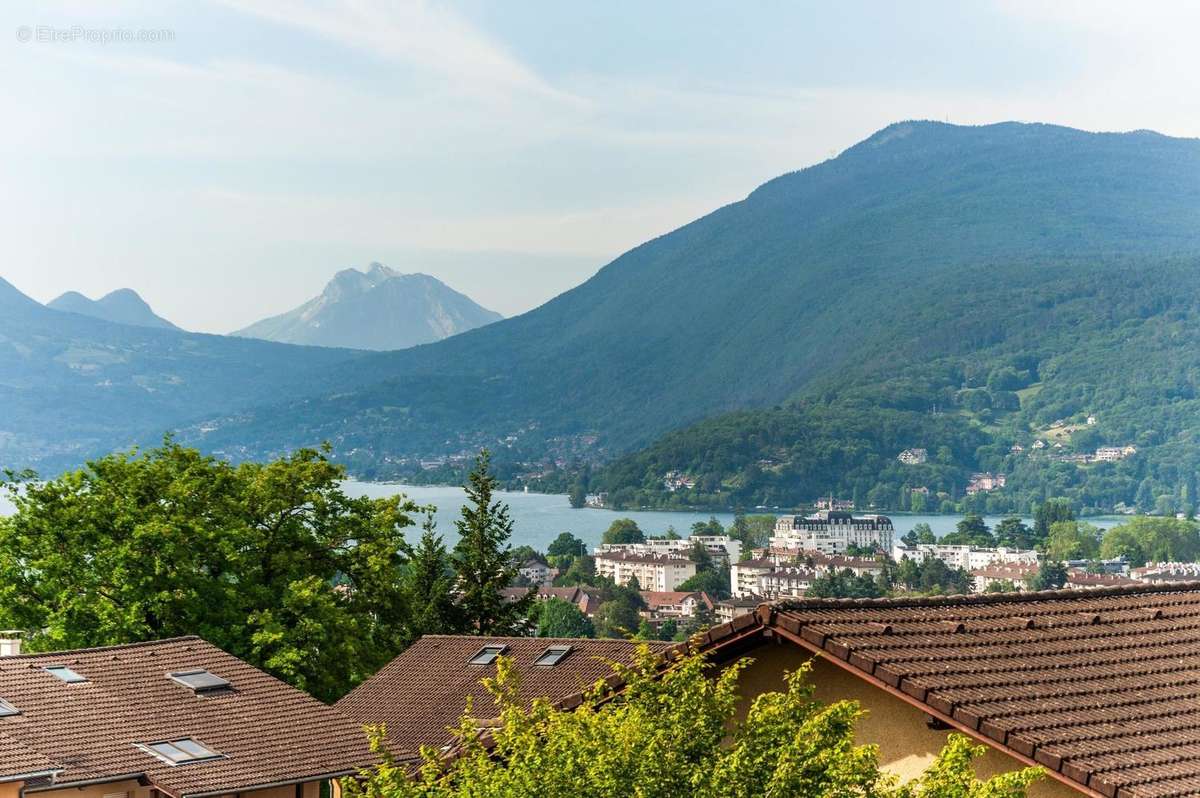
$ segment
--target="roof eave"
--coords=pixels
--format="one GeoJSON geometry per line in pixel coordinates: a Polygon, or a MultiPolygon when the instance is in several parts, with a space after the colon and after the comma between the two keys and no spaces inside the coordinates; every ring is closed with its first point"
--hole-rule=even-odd
{"type": "Polygon", "coordinates": [[[283,787],[329,779],[340,778],[357,775],[361,772],[362,768],[354,768],[303,777],[249,785],[229,787],[218,789],[195,792],[187,792],[171,793],[179,798],[214,798],[218,796],[226,796],[230,794],[283,787]]]}

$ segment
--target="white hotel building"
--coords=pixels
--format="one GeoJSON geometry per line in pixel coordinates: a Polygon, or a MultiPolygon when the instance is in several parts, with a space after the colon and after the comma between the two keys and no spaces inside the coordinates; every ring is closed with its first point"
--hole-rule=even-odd
{"type": "Polygon", "coordinates": [[[814,551],[830,555],[844,553],[851,544],[861,547],[873,547],[888,552],[892,551],[894,528],[889,517],[875,514],[858,516],[842,511],[822,511],[808,516],[783,516],[775,523],[775,536],[770,539],[770,547],[814,551]]]}

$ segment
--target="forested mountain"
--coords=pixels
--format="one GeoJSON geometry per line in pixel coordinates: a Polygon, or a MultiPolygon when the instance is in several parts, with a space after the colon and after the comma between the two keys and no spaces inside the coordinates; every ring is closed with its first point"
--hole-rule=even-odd
{"type": "Polygon", "coordinates": [[[139,442],[152,442],[174,426],[201,413],[227,412],[266,402],[282,394],[297,394],[316,385],[333,364],[359,355],[347,350],[309,348],[115,323],[42,306],[0,278],[0,439],[0,469],[37,468],[48,475],[92,455],[139,442]]]}
{"type": "Polygon", "coordinates": [[[165,329],[179,329],[176,325],[157,315],[145,301],[134,290],[125,288],[113,291],[96,300],[91,299],[75,291],[66,292],[47,304],[50,309],[76,313],[117,323],[165,329]]]}
{"type": "Polygon", "coordinates": [[[912,121],[890,126],[827,162],[769,181],[748,197],[625,253],[580,286],[521,316],[403,351],[317,357],[286,347],[290,382],[251,378],[216,411],[180,396],[170,412],[143,413],[144,434],[151,439],[170,415],[184,440],[233,457],[259,457],[327,439],[358,475],[403,477],[418,469],[417,460],[491,445],[502,468],[539,472],[547,461],[616,463],[592,475],[592,486],[634,503],[788,504],[833,491],[885,506],[911,506],[911,488],[929,488],[929,502],[958,501],[972,470],[1006,472],[1010,487],[971,500],[997,509],[1041,494],[1069,492],[1084,506],[1112,506],[1117,500],[1161,507],[1190,501],[1198,447],[1196,385],[1200,373],[1200,142],[1147,133],[1097,134],[1051,126],[1008,123],[976,128],[912,121]],[[1137,448],[1118,462],[1079,464],[1064,459],[1107,445],[1137,448]],[[666,493],[661,479],[671,469],[699,479],[695,492],[666,493]],[[900,469],[898,448],[926,447],[930,462],[900,469]]]}
{"type": "MultiPolygon", "coordinates": [[[[209,441],[240,455],[275,451],[296,443],[330,439],[364,473],[396,473],[398,459],[490,444],[512,459],[609,457],[651,442],[657,435],[726,411],[774,405],[794,398],[922,413],[960,414],[964,439],[981,431],[993,441],[1003,424],[1087,410],[1101,414],[1101,432],[1111,440],[1171,432],[1156,420],[1176,416],[1194,384],[1194,351],[1176,349],[1172,336],[1190,336],[1189,320],[1200,294],[1193,256],[1200,255],[1200,143],[1150,133],[1098,134],[1045,125],[1003,124],[974,128],[915,121],[890,126],[829,161],[769,182],[744,199],[625,253],[585,283],[532,312],[427,346],[370,356],[356,365],[380,376],[373,386],[278,405],[221,421],[209,441]],[[975,405],[1016,403],[1014,391],[959,395],[1005,363],[1029,386],[1021,416],[989,418],[975,405]]],[[[990,461],[972,452],[954,459],[959,475],[990,461]]]]}
{"type": "Polygon", "coordinates": [[[374,350],[396,350],[436,341],[499,320],[501,315],[483,307],[433,277],[422,274],[401,274],[378,263],[372,263],[366,272],[351,268],[338,272],[321,294],[289,312],[262,320],[238,331],[232,335],[290,343],[374,350]]]}

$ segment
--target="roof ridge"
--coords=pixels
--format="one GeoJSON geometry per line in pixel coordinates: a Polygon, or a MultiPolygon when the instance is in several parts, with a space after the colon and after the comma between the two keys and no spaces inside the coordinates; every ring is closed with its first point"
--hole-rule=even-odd
{"type": "Polygon", "coordinates": [[[1084,589],[1062,589],[1038,591],[1023,591],[989,594],[955,594],[939,596],[892,597],[874,598],[824,598],[786,599],[767,604],[773,608],[781,611],[815,608],[891,608],[978,605],[1013,603],[1070,598],[1083,600],[1096,597],[1159,593],[1200,591],[1200,580],[1173,583],[1124,585],[1084,589]]]}
{"type": "Polygon", "coordinates": [[[129,643],[71,649],[59,649],[37,652],[28,652],[0,657],[0,663],[17,660],[46,657],[58,657],[70,655],[139,648],[190,641],[203,641],[200,636],[192,634],[154,640],[138,641],[129,643]]]}
{"type": "Polygon", "coordinates": [[[665,643],[670,641],[645,641],[622,638],[589,638],[567,637],[549,637],[506,635],[489,636],[462,634],[424,634],[416,642],[427,639],[452,640],[477,640],[481,646],[486,645],[488,641],[562,641],[596,643],[608,643],[639,644],[644,642],[655,643],[665,643]]]}

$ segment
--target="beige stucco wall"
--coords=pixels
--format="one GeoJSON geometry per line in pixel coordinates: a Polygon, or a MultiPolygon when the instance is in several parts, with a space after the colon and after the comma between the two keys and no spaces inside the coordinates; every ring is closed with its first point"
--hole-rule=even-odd
{"type": "Polygon", "coordinates": [[[10,782],[4,782],[0,783],[0,798],[19,798],[20,790],[24,783],[23,781],[14,781],[10,782]]]}
{"type": "MultiPolygon", "coordinates": [[[[814,663],[811,679],[815,689],[814,698],[827,704],[841,700],[856,700],[867,713],[858,723],[856,737],[859,744],[873,744],[879,747],[881,766],[905,779],[914,778],[931,763],[951,732],[932,730],[925,725],[926,713],[818,656],[814,663]]],[[[782,690],[784,672],[794,670],[811,658],[811,654],[794,645],[785,644],[761,646],[751,654],[754,662],[744,669],[740,678],[741,689],[747,699],[766,691],[782,690]]],[[[976,772],[981,778],[1025,767],[1021,761],[990,747],[987,754],[976,761],[976,772]]],[[[1079,798],[1081,793],[1047,776],[1029,790],[1029,798],[1079,798]]],[[[744,712],[750,704],[748,700],[743,705],[744,712]]]]}

